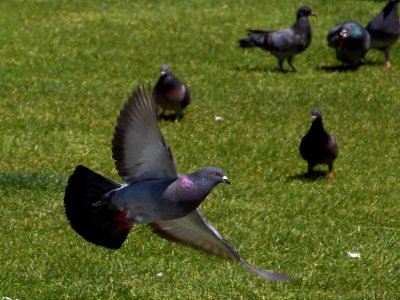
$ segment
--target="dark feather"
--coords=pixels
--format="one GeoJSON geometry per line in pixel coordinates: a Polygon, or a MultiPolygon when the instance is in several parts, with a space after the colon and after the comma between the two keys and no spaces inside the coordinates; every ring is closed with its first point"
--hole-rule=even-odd
{"type": "Polygon", "coordinates": [[[130,230],[118,228],[119,222],[115,219],[119,212],[119,210],[111,204],[110,199],[107,195],[109,192],[122,186],[121,185],[94,172],[83,166],[78,166],[70,177],[66,188],[64,200],[65,211],[68,219],[73,229],[80,235],[90,242],[98,245],[113,249],[117,249],[121,247],[127,236],[130,230]]]}

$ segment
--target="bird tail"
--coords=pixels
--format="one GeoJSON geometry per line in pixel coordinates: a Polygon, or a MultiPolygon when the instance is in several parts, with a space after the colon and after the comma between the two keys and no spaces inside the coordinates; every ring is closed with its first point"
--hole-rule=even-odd
{"type": "Polygon", "coordinates": [[[248,30],[248,35],[250,36],[246,39],[239,40],[239,43],[240,47],[244,48],[263,47],[267,47],[267,38],[270,33],[270,31],[258,30],[248,30]]]}
{"type": "Polygon", "coordinates": [[[248,38],[246,39],[242,39],[237,42],[239,42],[239,46],[242,48],[251,48],[258,47],[258,45],[255,40],[252,39],[252,38],[248,38]]]}
{"type": "Polygon", "coordinates": [[[121,247],[127,236],[130,230],[130,226],[120,226],[125,224],[121,223],[123,213],[111,203],[111,195],[113,190],[122,187],[119,183],[113,181],[98,174],[83,166],[78,165],[73,174],[69,177],[68,184],[65,191],[64,203],[66,215],[73,229],[84,238],[91,243],[113,249],[117,249],[121,247]]]}

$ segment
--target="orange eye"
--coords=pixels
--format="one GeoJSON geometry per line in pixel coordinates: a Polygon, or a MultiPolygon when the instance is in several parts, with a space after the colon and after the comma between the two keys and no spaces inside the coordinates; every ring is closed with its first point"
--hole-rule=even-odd
{"type": "Polygon", "coordinates": [[[217,172],[215,172],[214,171],[213,176],[220,177],[221,177],[221,174],[217,172]]]}

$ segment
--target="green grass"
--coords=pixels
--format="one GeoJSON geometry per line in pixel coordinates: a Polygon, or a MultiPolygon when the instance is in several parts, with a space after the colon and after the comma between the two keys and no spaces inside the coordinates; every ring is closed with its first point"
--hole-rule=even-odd
{"type": "Polygon", "coordinates": [[[400,297],[400,257],[399,110],[400,45],[396,45],[392,51],[392,70],[385,70],[383,54],[372,50],[367,56],[368,64],[353,72],[324,71],[323,67],[339,65],[325,41],[327,30],[341,21],[352,20],[365,24],[382,8],[384,1],[306,1],[319,15],[311,20],[314,34],[310,48],[294,60],[298,72],[283,74],[277,71],[277,59],[258,50],[244,50],[237,47],[236,40],[245,36],[245,28],[281,28],[293,22],[295,11],[304,2],[296,1],[134,1],[5,1],[0,2],[0,234],[1,238],[0,297],[24,299],[372,299],[394,299],[400,297]],[[174,153],[180,172],[185,173],[210,165],[219,165],[231,179],[232,186],[218,186],[201,207],[212,224],[234,245],[244,257],[259,267],[287,273],[295,279],[289,284],[271,283],[261,280],[240,266],[162,240],[150,233],[144,225],[135,227],[124,246],[119,251],[111,251],[88,244],[70,228],[63,209],[63,195],[68,177],[78,163],[119,181],[111,156],[110,144],[118,111],[134,87],[141,83],[156,83],[160,64],[166,62],[171,65],[176,75],[188,84],[194,98],[181,124],[162,122],[160,126],[174,153]],[[297,179],[307,168],[297,152],[300,139],[309,127],[309,112],[315,105],[324,112],[326,128],[337,137],[341,152],[336,164],[335,177],[331,184],[324,180],[308,181],[297,179]],[[347,251],[361,252],[361,259],[348,259],[347,251]],[[214,116],[223,116],[223,122],[215,123],[214,116]]]}

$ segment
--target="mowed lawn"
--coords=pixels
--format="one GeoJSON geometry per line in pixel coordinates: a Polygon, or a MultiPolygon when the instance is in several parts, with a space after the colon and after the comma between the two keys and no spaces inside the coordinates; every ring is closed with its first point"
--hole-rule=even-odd
{"type": "Polygon", "coordinates": [[[386,1],[276,1],[197,0],[183,1],[18,1],[2,0],[0,8],[0,298],[27,299],[400,299],[400,182],[399,177],[400,149],[400,43],[392,49],[392,69],[385,70],[383,52],[371,51],[366,58],[367,64],[354,71],[342,71],[333,51],[326,46],[326,34],[331,27],[343,21],[355,21],[365,24],[382,9],[386,1]],[[259,267],[286,273],[294,279],[291,283],[275,283],[263,281],[238,264],[222,260],[158,238],[144,226],[135,226],[122,249],[114,251],[89,244],[72,230],[64,214],[63,196],[68,177],[78,163],[120,182],[111,155],[111,141],[118,112],[133,89],[142,83],[154,85],[159,75],[159,65],[168,62],[175,74],[191,88],[193,100],[180,124],[161,121],[161,129],[173,152],[181,174],[214,164],[224,169],[233,185],[216,187],[201,207],[208,219],[242,256],[259,267]],[[296,9],[303,4],[311,6],[319,17],[311,18],[313,39],[310,48],[293,60],[298,72],[281,73],[274,57],[257,49],[239,49],[237,40],[246,36],[246,28],[271,29],[288,27],[294,22],[296,9]],[[307,168],[298,151],[300,140],[310,126],[310,110],[317,106],[323,111],[325,128],[336,136],[340,149],[332,182],[323,179],[307,180],[302,176],[307,168]],[[360,253],[360,258],[350,258],[346,252],[360,253]],[[215,116],[223,117],[220,123],[215,122],[215,116]]]}

